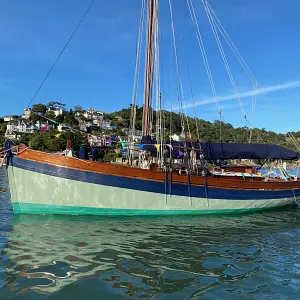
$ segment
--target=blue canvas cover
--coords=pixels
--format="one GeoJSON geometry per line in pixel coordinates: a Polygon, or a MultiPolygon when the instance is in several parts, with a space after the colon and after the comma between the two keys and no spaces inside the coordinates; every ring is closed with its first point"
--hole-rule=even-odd
{"type": "MultiPolygon", "coordinates": [[[[199,157],[200,150],[202,150],[205,156],[205,160],[213,160],[244,159],[273,159],[292,160],[296,160],[300,159],[300,154],[296,152],[274,144],[252,144],[234,143],[230,143],[190,142],[186,142],[166,141],[162,144],[170,144],[173,146],[172,155],[173,158],[182,158],[183,156],[184,148],[194,148],[197,152],[197,156],[199,157]]],[[[151,151],[155,156],[157,152],[157,148],[155,147],[156,141],[148,137],[143,137],[142,143],[144,144],[143,150],[151,151]]],[[[165,149],[160,149],[163,151],[165,149]]]]}

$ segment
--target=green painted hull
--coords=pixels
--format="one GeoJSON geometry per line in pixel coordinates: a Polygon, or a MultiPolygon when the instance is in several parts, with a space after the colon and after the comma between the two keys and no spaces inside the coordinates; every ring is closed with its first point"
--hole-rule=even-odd
{"type": "Polygon", "coordinates": [[[152,215],[152,216],[157,215],[157,216],[164,215],[188,215],[211,214],[218,214],[241,213],[254,212],[260,210],[265,210],[269,208],[258,208],[238,209],[204,210],[151,210],[129,209],[119,209],[97,208],[93,208],[85,207],[48,205],[27,203],[12,203],[13,207],[14,213],[19,214],[23,213],[32,214],[59,214],[66,215],[64,214],[79,215],[90,215],[113,216],[121,216],[152,215]]]}

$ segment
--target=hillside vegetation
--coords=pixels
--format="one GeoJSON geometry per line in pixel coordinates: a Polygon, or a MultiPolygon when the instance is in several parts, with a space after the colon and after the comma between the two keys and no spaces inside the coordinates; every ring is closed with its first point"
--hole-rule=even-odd
{"type": "MultiPolygon", "coordinates": [[[[187,117],[188,125],[185,119],[185,130],[190,132],[193,138],[198,138],[197,125],[200,139],[209,142],[231,142],[248,143],[251,135],[251,143],[270,143],[275,144],[296,150],[293,142],[284,134],[280,134],[263,129],[242,127],[234,128],[231,124],[218,121],[211,122],[200,119],[195,120],[195,118],[187,117]]],[[[54,151],[64,149],[65,141],[69,138],[75,138],[75,144],[83,143],[83,137],[80,133],[74,136],[64,133],[58,138],[56,138],[57,130],[54,130],[47,133],[23,134],[19,142],[24,142],[39,150],[54,151]]],[[[131,106],[112,113],[104,113],[103,117],[112,121],[112,124],[116,125],[117,129],[109,132],[101,130],[95,131],[93,129],[92,133],[101,135],[104,134],[125,135],[124,129],[130,127],[131,106]]],[[[82,109],[80,106],[75,106],[74,110],[64,111],[63,115],[54,116],[53,112],[46,111],[46,106],[42,104],[35,104],[33,109],[42,113],[48,118],[54,120],[58,123],[65,123],[79,130],[78,118],[75,117],[75,113],[82,109]]],[[[182,134],[181,118],[180,114],[172,112],[163,111],[164,118],[164,130],[166,139],[170,134],[182,134]]],[[[142,130],[142,107],[136,107],[136,130],[142,130]]],[[[0,123],[0,142],[3,144],[6,127],[6,123],[0,123]]],[[[28,121],[34,123],[43,118],[33,113],[28,121]]],[[[300,140],[300,131],[291,132],[298,141],[300,140]]],[[[156,112],[153,110],[153,126],[155,130],[156,112]]]]}
{"type": "MultiPolygon", "coordinates": [[[[218,121],[211,122],[200,119],[195,120],[194,118],[188,117],[189,130],[193,138],[197,138],[198,136],[196,122],[198,126],[200,139],[213,142],[233,142],[248,143],[251,134],[251,143],[271,143],[294,149],[294,144],[286,134],[279,134],[275,132],[257,128],[252,129],[245,127],[234,128],[231,124],[218,121]]],[[[177,113],[164,111],[165,118],[165,131],[167,136],[174,133],[179,134],[182,132],[181,123],[181,116],[177,113]]],[[[118,127],[129,127],[130,123],[131,108],[127,108],[107,115],[105,116],[113,120],[118,127]]],[[[136,129],[141,130],[142,128],[142,107],[138,107],[136,111],[136,129]]],[[[300,140],[300,131],[292,133],[296,139],[300,140]]],[[[154,111],[154,126],[155,124],[155,113],[154,111]]],[[[185,123],[185,127],[187,127],[186,122],[185,123]]]]}

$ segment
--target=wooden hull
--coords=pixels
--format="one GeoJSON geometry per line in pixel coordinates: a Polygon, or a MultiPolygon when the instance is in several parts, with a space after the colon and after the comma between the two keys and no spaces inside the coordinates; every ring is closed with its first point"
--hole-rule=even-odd
{"type": "Polygon", "coordinates": [[[248,211],[282,206],[293,203],[300,197],[300,182],[267,182],[251,181],[217,178],[205,178],[198,176],[190,176],[190,186],[187,175],[173,173],[171,182],[170,174],[166,177],[165,172],[146,170],[119,165],[101,163],[54,155],[31,150],[26,150],[17,156],[13,157],[8,166],[9,179],[13,208],[15,213],[43,213],[66,214],[132,215],[154,215],[219,213],[248,211]]]}

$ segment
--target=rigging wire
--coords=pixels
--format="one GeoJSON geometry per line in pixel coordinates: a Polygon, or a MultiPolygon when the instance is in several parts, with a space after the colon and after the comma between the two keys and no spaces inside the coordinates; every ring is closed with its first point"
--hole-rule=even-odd
{"type": "MultiPolygon", "coordinates": [[[[181,119],[181,124],[184,135],[185,135],[185,127],[184,123],[185,123],[184,119],[183,106],[183,102],[182,100],[184,99],[183,88],[181,79],[180,70],[178,59],[177,49],[175,35],[175,31],[173,17],[173,12],[172,7],[171,0],[169,0],[169,8],[171,24],[171,28],[173,45],[174,54],[175,62],[175,70],[177,82],[178,100],[179,104],[179,108],[181,119]]],[[[188,130],[189,132],[189,124],[187,121],[188,130]]]]}
{"type": "Polygon", "coordinates": [[[30,107],[31,104],[34,100],[43,86],[46,81],[54,68],[65,51],[71,41],[78,30],[80,26],[91,9],[96,0],[92,0],[92,1],[88,7],[84,14],[75,28],[70,37],[62,49],[57,58],[54,62],[43,80],[27,106],[28,107],[30,107]]]}
{"type": "Polygon", "coordinates": [[[244,117],[245,121],[250,123],[248,119],[247,118],[246,112],[245,110],[236,85],[225,53],[217,31],[216,28],[215,24],[212,20],[212,17],[210,12],[207,6],[207,0],[201,0],[204,6],[207,16],[208,19],[216,41],[221,55],[226,69],[228,75],[232,85],[233,91],[237,99],[244,117]]]}
{"type": "Polygon", "coordinates": [[[219,101],[217,95],[215,86],[211,70],[208,59],[207,57],[205,48],[201,33],[198,22],[196,16],[193,4],[191,0],[187,0],[187,3],[190,14],[192,21],[195,26],[196,35],[198,43],[201,53],[205,67],[206,71],[209,81],[213,96],[214,101],[215,101],[218,114],[221,115],[222,113],[219,101]]]}
{"type": "Polygon", "coordinates": [[[181,99],[182,101],[181,95],[179,83],[178,76],[178,72],[176,66],[176,58],[174,48],[173,50],[174,60],[172,61],[174,65],[173,67],[174,69],[175,77],[175,81],[177,92],[177,98],[179,110],[180,121],[182,133],[184,132],[185,124],[183,114],[182,104],[181,99]]]}
{"type": "MultiPolygon", "coordinates": [[[[252,115],[253,128],[250,128],[249,143],[249,145],[252,141],[253,132],[254,124],[254,116],[256,108],[256,94],[254,93],[252,97],[252,113],[253,117],[252,115]]],[[[257,88],[257,84],[255,83],[253,83],[253,90],[254,92],[257,88]]]]}
{"type": "Polygon", "coordinates": [[[200,140],[200,136],[198,122],[195,106],[194,96],[192,84],[190,70],[188,56],[186,44],[184,39],[183,37],[183,42],[185,51],[186,61],[188,74],[189,80],[190,89],[193,106],[194,114],[195,123],[197,132],[197,136],[198,140],[200,140]]]}
{"type": "MultiPolygon", "coordinates": [[[[182,104],[184,108],[184,112],[183,114],[185,118],[186,123],[187,125],[189,138],[193,137],[191,135],[189,119],[187,114],[186,101],[185,97],[183,97],[183,104],[182,104]]],[[[179,14],[179,23],[180,21],[182,25],[183,24],[182,17],[181,19],[181,14],[179,14]]],[[[178,10],[180,10],[179,5],[179,1],[177,0],[176,3],[176,4],[178,8],[178,10]]],[[[187,51],[185,48],[185,53],[186,55],[187,51]]],[[[184,37],[182,37],[182,38],[184,42],[184,37]]],[[[191,79],[190,81],[190,87],[191,85],[191,79]]],[[[185,44],[184,47],[186,47],[185,44]]]]}
{"type": "Polygon", "coordinates": [[[281,124],[284,129],[287,130],[287,135],[291,138],[298,150],[299,152],[300,150],[300,145],[294,136],[289,130],[287,126],[283,120],[280,117],[275,107],[271,102],[269,97],[267,97],[266,93],[262,87],[259,84],[256,78],[253,74],[243,58],[233,42],[229,36],[227,32],[223,26],[213,10],[209,4],[206,0],[207,6],[209,10],[213,16],[213,21],[220,32],[223,36],[225,40],[234,53],[236,57],[247,74],[250,78],[257,86],[257,90],[264,98],[267,103],[271,108],[277,119],[281,124]]]}
{"type": "MultiPolygon", "coordinates": [[[[163,139],[162,120],[163,116],[162,105],[161,91],[160,82],[160,75],[159,70],[160,72],[159,45],[159,35],[158,4],[158,0],[155,0],[154,19],[153,18],[154,24],[154,37],[153,35],[154,45],[153,49],[154,53],[154,74],[155,78],[154,82],[156,90],[156,139],[158,144],[160,144],[160,149],[162,149],[163,139]]],[[[162,156],[162,151],[158,151],[158,157],[160,165],[162,166],[163,157],[162,156]]]]}
{"type": "Polygon", "coordinates": [[[144,26],[145,14],[146,0],[143,0],[141,8],[137,35],[136,57],[135,67],[134,82],[133,91],[132,102],[130,124],[131,129],[130,127],[131,133],[128,135],[131,136],[132,141],[135,134],[136,111],[136,109],[137,98],[138,92],[139,79],[141,56],[141,48],[143,37],[144,26]]]}
{"type": "Polygon", "coordinates": [[[173,62],[174,64],[173,58],[174,58],[173,54],[172,41],[172,37],[170,37],[170,49],[171,54],[170,59],[171,57],[170,72],[170,84],[171,88],[170,93],[170,138],[172,135],[172,123],[173,119],[172,117],[173,109],[172,105],[173,91],[173,69],[174,67],[173,62]]]}
{"type": "MultiPolygon", "coordinates": [[[[161,70],[161,84],[162,88],[161,93],[161,105],[162,109],[163,127],[164,133],[165,135],[166,125],[166,113],[164,103],[165,88],[164,83],[164,64],[163,55],[161,60],[160,58],[161,70]]],[[[159,43],[160,45],[164,44],[161,42],[163,41],[162,36],[162,30],[160,26],[159,29],[159,43]]],[[[165,140],[167,138],[163,136],[162,139],[163,140],[165,140]]],[[[162,48],[163,50],[163,47],[162,48]]]]}

